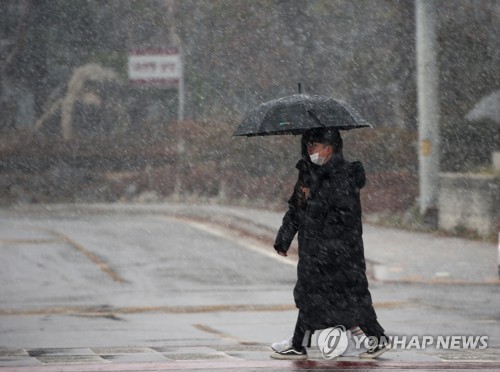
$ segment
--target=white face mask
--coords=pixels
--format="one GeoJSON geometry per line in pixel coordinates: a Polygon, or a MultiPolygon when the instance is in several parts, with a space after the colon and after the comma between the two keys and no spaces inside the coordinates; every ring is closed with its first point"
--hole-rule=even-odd
{"type": "Polygon", "coordinates": [[[315,154],[311,154],[310,157],[311,162],[317,165],[322,166],[325,162],[326,159],[323,157],[319,156],[319,153],[313,153],[315,154]]]}

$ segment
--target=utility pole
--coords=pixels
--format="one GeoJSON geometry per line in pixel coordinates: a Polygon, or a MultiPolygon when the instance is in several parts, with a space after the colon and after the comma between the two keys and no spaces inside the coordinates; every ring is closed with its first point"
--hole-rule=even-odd
{"type": "Polygon", "coordinates": [[[183,185],[182,187],[181,173],[182,167],[181,162],[185,152],[185,141],[182,135],[181,125],[184,119],[184,101],[185,97],[184,86],[184,82],[183,53],[181,40],[176,31],[176,26],[174,14],[175,12],[175,0],[165,0],[169,23],[169,36],[170,44],[176,47],[180,56],[180,75],[177,88],[178,92],[177,128],[177,157],[175,162],[176,172],[174,189],[173,194],[174,198],[177,200],[181,197],[183,185]]]}
{"type": "Polygon", "coordinates": [[[166,4],[167,8],[169,23],[169,38],[171,46],[175,46],[178,50],[180,57],[180,76],[178,84],[178,108],[177,112],[178,116],[178,123],[182,122],[184,119],[184,110],[185,100],[184,81],[183,52],[181,40],[176,31],[176,23],[174,15],[175,11],[175,0],[166,0],[166,4]]]}
{"type": "Polygon", "coordinates": [[[420,190],[419,201],[420,213],[425,223],[437,228],[439,185],[440,157],[440,136],[439,132],[440,120],[439,73],[437,61],[436,18],[435,0],[416,0],[415,5],[416,9],[416,38],[417,72],[419,148],[419,186],[420,190]]]}

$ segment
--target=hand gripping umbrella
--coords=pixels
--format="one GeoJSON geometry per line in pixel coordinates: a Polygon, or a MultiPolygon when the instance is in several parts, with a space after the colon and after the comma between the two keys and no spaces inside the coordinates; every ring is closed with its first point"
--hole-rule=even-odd
{"type": "Polygon", "coordinates": [[[372,126],[362,118],[360,113],[348,104],[329,96],[312,95],[299,93],[294,95],[284,97],[263,103],[251,111],[234,132],[234,136],[262,136],[269,135],[302,134],[311,128],[333,128],[343,130],[347,130],[372,126]]]}

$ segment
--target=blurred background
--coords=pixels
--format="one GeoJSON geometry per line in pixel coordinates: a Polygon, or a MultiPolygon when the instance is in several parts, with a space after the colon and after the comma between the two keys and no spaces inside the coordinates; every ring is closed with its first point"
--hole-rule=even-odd
{"type": "MultiPolygon", "coordinates": [[[[335,96],[356,106],[375,128],[344,133],[345,153],[348,160],[363,160],[369,178],[362,195],[365,215],[378,221],[407,225],[417,222],[418,174],[418,134],[415,2],[404,0],[129,0],[0,0],[0,204],[133,201],[154,202],[165,200],[209,202],[284,209],[297,175],[294,166],[300,155],[299,137],[254,138],[231,137],[234,130],[248,111],[264,101],[296,93],[299,82],[306,93],[335,96]],[[134,56],[154,54],[175,56],[180,71],[173,81],[138,79],[131,70],[134,56]]],[[[500,150],[499,90],[500,86],[500,0],[436,0],[435,6],[440,118],[440,171],[495,175],[491,153],[500,150]]],[[[496,231],[495,220],[487,236],[496,231]]],[[[457,224],[455,231],[468,228],[457,224]]],[[[492,195],[498,199],[498,188],[492,195]]]]}

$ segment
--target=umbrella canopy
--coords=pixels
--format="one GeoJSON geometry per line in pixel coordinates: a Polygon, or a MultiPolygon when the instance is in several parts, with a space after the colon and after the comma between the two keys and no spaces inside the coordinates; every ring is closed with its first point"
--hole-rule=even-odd
{"type": "Polygon", "coordinates": [[[372,127],[369,123],[364,120],[357,110],[348,104],[332,97],[306,94],[295,94],[263,103],[250,112],[238,127],[233,135],[238,136],[261,136],[270,135],[301,134],[312,128],[334,128],[344,130],[367,127],[372,127]]]}

